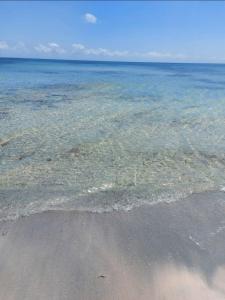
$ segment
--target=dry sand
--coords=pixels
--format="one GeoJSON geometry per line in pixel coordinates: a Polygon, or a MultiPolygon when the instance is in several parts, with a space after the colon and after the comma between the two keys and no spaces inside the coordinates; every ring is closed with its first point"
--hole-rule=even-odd
{"type": "Polygon", "coordinates": [[[1,222],[0,227],[0,300],[102,300],[147,300],[186,300],[225,300],[225,194],[219,192],[194,195],[184,200],[168,204],[163,203],[153,206],[147,206],[135,209],[129,212],[96,213],[80,212],[48,212],[21,218],[14,222],[1,222]]]}

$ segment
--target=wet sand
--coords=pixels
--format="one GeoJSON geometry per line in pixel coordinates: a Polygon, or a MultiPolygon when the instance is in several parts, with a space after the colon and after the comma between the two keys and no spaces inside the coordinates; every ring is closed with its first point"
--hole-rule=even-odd
{"type": "Polygon", "coordinates": [[[184,200],[171,203],[162,203],[152,206],[137,208],[129,212],[96,213],[80,212],[47,212],[21,218],[14,222],[1,222],[0,227],[0,300],[7,300],[82,300],[112,300],[148,300],[180,300],[184,299],[193,300],[205,299],[216,300],[225,299],[225,193],[219,192],[192,195],[184,200]]]}

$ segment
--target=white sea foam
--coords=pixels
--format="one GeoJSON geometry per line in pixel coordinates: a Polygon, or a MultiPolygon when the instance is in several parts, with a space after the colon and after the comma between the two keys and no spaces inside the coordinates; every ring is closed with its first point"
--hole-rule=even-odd
{"type": "Polygon", "coordinates": [[[221,187],[220,190],[220,191],[225,192],[225,187],[221,187]]]}
{"type": "Polygon", "coordinates": [[[204,250],[204,248],[200,243],[200,242],[195,239],[192,235],[189,235],[189,240],[193,242],[196,246],[202,250],[204,250]]]}
{"type": "MultiPolygon", "coordinates": [[[[78,205],[77,201],[72,197],[66,196],[61,196],[53,197],[47,200],[42,199],[30,202],[23,207],[13,208],[7,211],[7,215],[3,215],[0,219],[0,221],[5,220],[15,220],[22,216],[27,216],[48,211],[75,211],[79,212],[102,213],[107,213],[115,211],[121,211],[128,212],[136,208],[143,206],[152,206],[164,203],[171,204],[184,198],[187,194],[185,195],[180,193],[169,197],[165,195],[157,198],[155,200],[145,199],[131,199],[127,198],[126,201],[121,201],[114,203],[109,203],[106,205],[102,205],[102,203],[97,201],[96,203],[90,204],[87,202],[83,203],[80,201],[78,205]]],[[[110,191],[114,185],[111,183],[106,183],[97,187],[89,189],[84,193],[80,193],[78,196],[82,200],[86,196],[90,194],[96,194],[102,192],[110,191]]],[[[103,196],[107,197],[107,193],[103,196]]]]}
{"type": "MultiPolygon", "coordinates": [[[[112,183],[104,183],[104,184],[98,187],[93,187],[88,189],[87,192],[88,193],[90,194],[99,192],[100,191],[106,191],[112,188],[113,188],[114,184],[112,183]]],[[[85,191],[84,192],[85,194],[85,191]]]]}

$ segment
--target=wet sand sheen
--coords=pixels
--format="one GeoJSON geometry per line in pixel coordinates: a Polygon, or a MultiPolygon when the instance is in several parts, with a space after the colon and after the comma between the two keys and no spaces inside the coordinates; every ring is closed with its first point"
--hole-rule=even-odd
{"type": "Polygon", "coordinates": [[[9,300],[38,300],[107,299],[131,300],[136,299],[166,300],[199,299],[221,300],[225,298],[225,289],[223,283],[225,279],[225,200],[224,193],[218,192],[193,195],[185,200],[167,204],[163,203],[150,207],[143,207],[127,212],[97,213],[75,212],[47,212],[19,219],[15,222],[2,222],[0,226],[0,299],[9,300]]]}

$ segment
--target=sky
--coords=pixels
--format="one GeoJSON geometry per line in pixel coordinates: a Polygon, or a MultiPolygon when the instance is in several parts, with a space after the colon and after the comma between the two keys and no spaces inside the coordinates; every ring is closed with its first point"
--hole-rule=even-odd
{"type": "Polygon", "coordinates": [[[20,57],[43,58],[124,61],[201,62],[225,62],[225,2],[221,1],[92,1],[0,1],[0,57],[20,57]]]}

